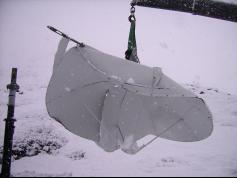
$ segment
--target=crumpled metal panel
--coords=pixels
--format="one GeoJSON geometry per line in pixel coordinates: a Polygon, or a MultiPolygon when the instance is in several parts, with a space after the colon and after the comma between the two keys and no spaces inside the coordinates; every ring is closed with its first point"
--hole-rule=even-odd
{"type": "Polygon", "coordinates": [[[75,47],[66,52],[68,40],[61,40],[55,59],[54,71],[47,90],[46,103],[49,115],[65,126],[71,132],[84,138],[89,139],[95,142],[106,151],[111,152],[120,148],[127,153],[133,154],[140,150],[135,142],[147,135],[154,135],[163,138],[177,141],[188,142],[198,141],[206,138],[211,134],[213,129],[212,116],[204,101],[163,74],[161,68],[152,68],[121,59],[101,52],[88,46],[83,47],[75,47]]]}

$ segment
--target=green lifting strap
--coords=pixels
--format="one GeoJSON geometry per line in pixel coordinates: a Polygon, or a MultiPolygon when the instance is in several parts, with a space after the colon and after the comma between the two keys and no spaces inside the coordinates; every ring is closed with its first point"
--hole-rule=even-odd
{"type": "Polygon", "coordinates": [[[137,55],[137,51],[136,36],[135,29],[136,31],[136,20],[134,15],[132,15],[129,17],[129,21],[131,22],[130,32],[128,42],[128,48],[126,52],[125,53],[126,56],[124,57],[128,60],[138,63],[140,63],[139,59],[137,55]]]}

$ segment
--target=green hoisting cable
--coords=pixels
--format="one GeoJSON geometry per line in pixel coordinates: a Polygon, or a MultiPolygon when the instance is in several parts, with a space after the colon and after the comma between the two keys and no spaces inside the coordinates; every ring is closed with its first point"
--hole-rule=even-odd
{"type": "Polygon", "coordinates": [[[125,58],[128,60],[138,63],[140,63],[139,59],[137,55],[137,51],[136,36],[135,29],[136,31],[136,19],[134,13],[135,15],[135,8],[132,4],[131,13],[130,17],[129,15],[129,20],[131,24],[129,36],[128,43],[128,48],[126,52],[125,53],[125,58]]]}

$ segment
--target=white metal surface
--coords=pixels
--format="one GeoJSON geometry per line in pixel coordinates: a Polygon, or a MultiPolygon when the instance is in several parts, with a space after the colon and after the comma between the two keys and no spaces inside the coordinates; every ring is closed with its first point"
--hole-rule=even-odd
{"type": "Polygon", "coordinates": [[[67,41],[61,39],[55,60],[57,65],[54,66],[54,71],[47,91],[46,102],[47,108],[50,115],[65,126],[71,132],[87,139],[93,140],[95,142],[106,151],[111,152],[121,148],[127,153],[136,153],[137,146],[135,142],[149,134],[176,141],[189,142],[199,141],[208,137],[212,133],[213,127],[212,116],[204,101],[185,89],[163,74],[160,68],[152,68],[112,56],[101,52],[88,46],[83,47],[75,47],[66,52],[67,41]],[[128,146],[124,147],[125,142],[128,146]]]}

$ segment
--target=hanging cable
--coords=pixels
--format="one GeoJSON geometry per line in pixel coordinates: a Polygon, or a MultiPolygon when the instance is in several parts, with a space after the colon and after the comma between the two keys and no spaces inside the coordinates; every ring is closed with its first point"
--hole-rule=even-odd
{"type": "Polygon", "coordinates": [[[137,51],[136,36],[135,29],[136,31],[136,23],[135,12],[135,8],[133,4],[131,4],[131,8],[130,11],[131,15],[129,17],[129,21],[131,24],[129,36],[128,43],[128,48],[126,52],[125,53],[125,58],[128,60],[138,63],[140,63],[139,59],[137,55],[137,51]]]}

